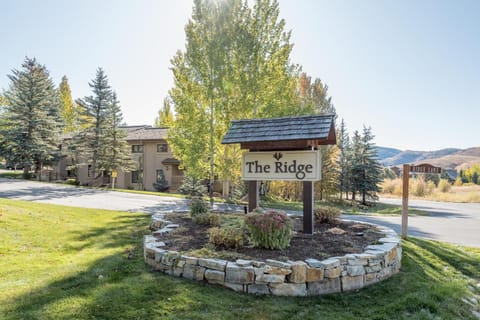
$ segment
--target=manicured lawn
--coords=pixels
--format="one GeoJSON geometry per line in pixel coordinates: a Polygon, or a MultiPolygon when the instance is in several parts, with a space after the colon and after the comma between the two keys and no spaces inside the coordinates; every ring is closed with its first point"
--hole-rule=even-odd
{"type": "Polygon", "coordinates": [[[149,217],[140,214],[76,208],[0,199],[0,319],[303,319],[473,319],[472,310],[462,299],[474,296],[468,286],[480,295],[480,249],[460,247],[432,241],[414,239],[404,242],[403,266],[399,274],[384,282],[357,292],[308,298],[268,297],[257,297],[240,294],[225,289],[176,278],[150,271],[143,262],[142,237],[148,232],[149,217]]]}

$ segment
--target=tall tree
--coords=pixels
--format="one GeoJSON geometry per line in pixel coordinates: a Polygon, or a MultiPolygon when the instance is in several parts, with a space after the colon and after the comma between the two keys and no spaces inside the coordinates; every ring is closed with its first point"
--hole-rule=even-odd
{"type": "Polygon", "coordinates": [[[68,81],[68,78],[64,75],[59,86],[60,95],[62,103],[61,113],[64,124],[64,133],[74,132],[79,129],[78,125],[79,119],[78,107],[72,98],[71,91],[68,81]]]}
{"type": "Polygon", "coordinates": [[[1,144],[2,153],[7,160],[24,164],[24,176],[28,177],[30,166],[34,165],[39,178],[44,165],[54,162],[59,155],[58,140],[62,125],[60,114],[60,98],[46,67],[38,63],[35,58],[31,59],[27,57],[22,65],[22,70],[12,70],[12,75],[8,76],[11,82],[9,89],[5,94],[7,105],[2,117],[2,125],[0,134],[2,138],[1,144]]]}
{"type": "Polygon", "coordinates": [[[103,137],[101,139],[102,143],[100,152],[101,156],[98,161],[98,165],[99,169],[109,172],[114,170],[131,171],[135,169],[135,163],[131,158],[131,150],[129,145],[126,140],[127,132],[123,129],[119,127],[122,125],[123,117],[120,105],[115,92],[113,92],[111,103],[109,103],[106,112],[106,116],[102,132],[103,137]]]}
{"type": "Polygon", "coordinates": [[[154,122],[155,127],[165,128],[169,128],[173,126],[173,123],[175,120],[170,100],[166,97],[163,102],[163,106],[162,107],[158,112],[158,116],[155,120],[155,124],[154,122]]]}
{"type": "Polygon", "coordinates": [[[176,110],[176,121],[169,133],[169,141],[176,156],[180,159],[191,175],[212,178],[217,175],[221,179],[226,180],[238,177],[241,152],[237,146],[221,146],[221,140],[232,119],[250,118],[254,116],[270,117],[297,113],[293,103],[295,79],[292,66],[289,61],[291,46],[289,42],[289,33],[282,31],[286,22],[278,19],[278,5],[276,1],[264,0],[257,1],[252,9],[240,0],[215,1],[205,0],[195,0],[192,17],[185,29],[187,40],[185,52],[178,52],[172,60],[175,84],[169,93],[176,110]]]}
{"type": "Polygon", "coordinates": [[[344,193],[347,200],[348,200],[348,195],[350,180],[349,169],[351,162],[351,148],[349,135],[343,118],[342,118],[338,134],[337,144],[339,151],[339,156],[337,161],[339,169],[339,183],[340,199],[342,199],[344,193]]]}
{"type": "Polygon", "coordinates": [[[377,194],[380,190],[379,184],[382,180],[382,171],[381,166],[377,158],[377,151],[373,142],[374,136],[370,127],[364,127],[363,130],[362,135],[357,131],[355,131],[353,139],[353,153],[351,171],[352,198],[355,199],[356,192],[360,193],[362,197],[362,203],[367,205],[367,198],[375,200],[378,198],[377,194]]]}
{"type": "Polygon", "coordinates": [[[102,144],[104,139],[104,129],[106,125],[108,112],[112,99],[112,91],[107,77],[102,68],[97,68],[96,77],[88,84],[92,90],[92,95],[77,100],[77,104],[82,108],[83,117],[82,118],[82,125],[85,129],[80,132],[76,138],[78,150],[86,160],[86,163],[91,164],[91,171],[94,182],[102,174],[104,169],[98,166],[97,162],[102,162],[104,149],[102,144]]]}

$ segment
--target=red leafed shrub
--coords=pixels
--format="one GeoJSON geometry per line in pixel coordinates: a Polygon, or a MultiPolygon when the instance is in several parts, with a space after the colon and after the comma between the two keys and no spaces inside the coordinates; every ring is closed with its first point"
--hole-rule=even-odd
{"type": "Polygon", "coordinates": [[[253,212],[248,214],[245,218],[245,222],[251,234],[251,242],[257,247],[261,247],[269,249],[280,249],[282,250],[288,247],[290,243],[291,237],[292,222],[284,212],[271,210],[263,213],[253,212]]]}

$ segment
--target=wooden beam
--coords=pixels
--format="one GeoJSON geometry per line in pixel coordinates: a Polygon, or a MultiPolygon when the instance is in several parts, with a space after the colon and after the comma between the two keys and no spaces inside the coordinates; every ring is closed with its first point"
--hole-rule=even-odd
{"type": "Polygon", "coordinates": [[[303,233],[313,235],[314,231],[314,216],[313,212],[314,208],[314,186],[312,181],[304,181],[303,184],[303,233]]]}
{"type": "Polygon", "coordinates": [[[251,212],[259,206],[259,185],[258,181],[249,181],[248,184],[248,211],[251,212]]]}

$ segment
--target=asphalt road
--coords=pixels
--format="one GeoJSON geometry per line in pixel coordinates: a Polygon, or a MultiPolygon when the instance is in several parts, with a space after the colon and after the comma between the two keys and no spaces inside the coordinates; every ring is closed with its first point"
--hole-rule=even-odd
{"type": "MultiPolygon", "coordinates": [[[[186,210],[186,200],[170,197],[153,196],[75,187],[66,185],[0,178],[0,197],[33,201],[37,202],[72,206],[138,212],[143,212],[151,214],[162,211],[177,209],[186,210]]],[[[409,235],[444,241],[469,246],[480,247],[480,204],[462,204],[426,201],[410,200],[410,207],[430,212],[430,216],[409,216],[409,235]]],[[[345,218],[375,223],[387,226],[400,233],[401,227],[401,216],[388,216],[344,215],[345,218]]],[[[243,209],[239,207],[217,204],[217,208],[234,210],[243,209]]],[[[401,200],[391,199],[382,199],[383,202],[401,205],[401,200]]]]}

